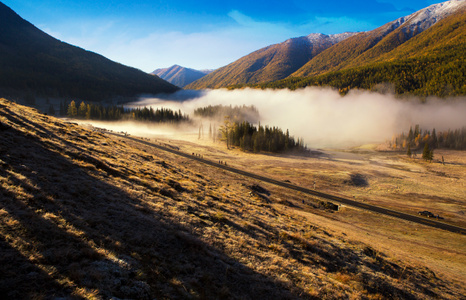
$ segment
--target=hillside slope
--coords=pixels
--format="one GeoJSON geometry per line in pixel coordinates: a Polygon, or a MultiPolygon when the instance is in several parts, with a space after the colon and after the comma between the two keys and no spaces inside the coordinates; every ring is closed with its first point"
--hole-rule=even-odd
{"type": "MultiPolygon", "coordinates": [[[[319,71],[325,74],[303,77],[293,77],[280,81],[261,85],[262,88],[287,88],[294,89],[309,86],[331,86],[337,88],[344,93],[353,88],[372,89],[377,89],[380,84],[391,84],[397,94],[412,94],[422,96],[436,95],[443,96],[466,95],[466,66],[464,54],[466,50],[466,8],[439,21],[433,26],[391,50],[387,45],[392,45],[389,41],[404,35],[402,30],[393,32],[369,51],[343,59],[341,63],[321,65],[319,71]],[[341,70],[328,72],[326,68],[332,70],[341,68],[341,70]]],[[[322,56],[314,58],[323,60],[333,55],[334,47],[322,56]]],[[[353,39],[343,42],[349,47],[360,42],[353,39]]],[[[341,48],[339,53],[345,52],[341,48]]],[[[341,47],[341,44],[335,46],[341,47]]]]}
{"type": "Polygon", "coordinates": [[[202,71],[196,70],[189,68],[182,67],[178,65],[174,65],[168,68],[157,69],[151,73],[181,88],[182,88],[191,83],[205,76],[212,71],[202,71]]]}
{"type": "Polygon", "coordinates": [[[34,110],[0,98],[0,294],[10,299],[55,298],[83,298],[108,299],[113,297],[139,299],[225,298],[236,299],[340,299],[344,298],[393,299],[441,298],[458,300],[464,293],[464,288],[443,279],[424,267],[408,265],[390,258],[364,244],[331,234],[308,219],[272,204],[252,192],[248,182],[240,178],[233,180],[221,172],[209,169],[198,171],[184,160],[131,141],[125,141],[41,114],[34,110]]]}
{"type": "Polygon", "coordinates": [[[285,78],[297,70],[319,53],[337,43],[353,35],[353,33],[345,33],[336,35],[312,34],[308,36],[290,39],[282,43],[269,46],[256,51],[226,66],[219,69],[187,86],[188,89],[217,88],[223,87],[235,84],[250,84],[266,82],[285,78]]]}
{"type": "MultiPolygon", "coordinates": [[[[463,14],[466,7],[466,2],[461,0],[453,0],[438,4],[435,4],[414,13],[408,16],[400,18],[371,31],[362,33],[343,41],[323,52],[291,75],[293,77],[303,77],[319,75],[327,72],[334,71],[361,66],[376,62],[384,61],[403,56],[398,54],[398,47],[436,24],[440,21],[454,14],[463,14]]],[[[418,51],[423,49],[419,47],[418,51]]]]}
{"type": "Polygon", "coordinates": [[[151,94],[175,92],[178,88],[159,78],[145,73],[139,70],[116,63],[102,56],[62,42],[48,35],[20,17],[12,10],[0,2],[0,88],[6,90],[13,90],[33,93],[44,96],[57,97],[74,97],[86,100],[99,101],[118,96],[133,96],[145,93],[151,94]]]}

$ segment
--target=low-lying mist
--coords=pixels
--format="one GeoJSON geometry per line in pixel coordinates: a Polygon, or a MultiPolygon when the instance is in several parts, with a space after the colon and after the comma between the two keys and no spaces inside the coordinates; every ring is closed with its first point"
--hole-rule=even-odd
{"type": "Polygon", "coordinates": [[[346,147],[369,143],[377,143],[390,139],[395,134],[408,131],[410,127],[418,124],[425,129],[446,130],[460,128],[466,125],[466,97],[460,97],[448,99],[429,98],[424,104],[417,98],[405,99],[401,100],[390,94],[383,94],[365,91],[353,91],[342,97],[337,91],[327,88],[316,88],[312,87],[294,91],[286,90],[260,90],[256,89],[230,90],[221,89],[217,90],[191,91],[185,90],[172,95],[155,98],[145,98],[131,105],[144,106],[165,107],[183,111],[191,116],[195,108],[211,105],[255,105],[259,111],[262,125],[278,126],[284,130],[289,129],[291,134],[298,138],[304,138],[306,144],[311,148],[324,147],[346,147]]]}

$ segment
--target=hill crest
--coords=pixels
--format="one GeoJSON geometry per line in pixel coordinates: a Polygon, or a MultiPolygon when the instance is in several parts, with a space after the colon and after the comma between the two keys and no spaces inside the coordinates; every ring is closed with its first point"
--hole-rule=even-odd
{"type": "Polygon", "coordinates": [[[120,97],[130,97],[142,94],[170,93],[179,89],[175,86],[155,76],[150,75],[134,68],[128,67],[112,61],[100,55],[60,41],[43,32],[27,21],[23,19],[7,6],[0,2],[0,88],[23,93],[27,92],[42,96],[62,98],[72,97],[85,100],[100,101],[120,97]]]}

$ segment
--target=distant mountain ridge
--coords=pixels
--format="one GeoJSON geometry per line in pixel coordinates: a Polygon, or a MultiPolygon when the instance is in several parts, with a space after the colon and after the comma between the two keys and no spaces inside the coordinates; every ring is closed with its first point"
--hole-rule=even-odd
{"type": "Polygon", "coordinates": [[[317,56],[291,75],[291,77],[302,77],[318,75],[331,71],[335,71],[350,67],[357,67],[369,63],[383,60],[382,55],[389,53],[404,43],[433,26],[441,20],[453,14],[459,10],[466,7],[466,1],[462,0],[453,0],[442,3],[435,4],[414,13],[408,16],[399,18],[380,27],[371,31],[361,33],[349,39],[345,40],[317,56]]]}
{"type": "Polygon", "coordinates": [[[217,70],[187,86],[186,88],[196,89],[205,88],[219,88],[234,84],[257,83],[282,79],[290,75],[301,67],[311,59],[326,49],[343,40],[354,35],[356,33],[345,33],[333,35],[317,34],[289,39],[281,43],[269,46],[258,50],[228,65],[217,70]]]}
{"type": "Polygon", "coordinates": [[[23,19],[7,6],[0,2],[0,89],[11,91],[27,92],[38,95],[52,97],[69,97],[95,101],[99,101],[119,97],[131,97],[142,94],[170,93],[179,90],[175,86],[159,78],[136,69],[119,64],[95,53],[87,51],[60,41],[43,32],[30,23],[23,19]]]}
{"type": "Polygon", "coordinates": [[[464,42],[466,1],[462,0],[452,0],[427,7],[408,16],[402,17],[373,30],[340,37],[330,45],[321,42],[321,34],[312,34],[306,37],[287,40],[283,43],[261,49],[246,56],[187,86],[194,89],[230,87],[249,85],[258,85],[263,87],[294,88],[310,85],[328,85],[339,88],[343,93],[351,88],[371,88],[378,84],[387,82],[396,86],[397,93],[411,92],[422,95],[432,93],[436,95],[464,94],[466,87],[462,83],[465,77],[461,73],[464,67],[465,40],[464,42]],[[271,63],[272,59],[267,60],[263,57],[272,57],[276,61],[276,48],[284,49],[290,43],[306,45],[309,40],[325,49],[311,56],[306,46],[294,47],[297,51],[296,55],[282,55],[279,66],[273,69],[271,63]],[[243,67],[246,62],[261,65],[260,77],[243,67]],[[399,72],[399,75],[375,74],[374,64],[377,64],[379,72],[399,72]],[[285,69],[294,63],[295,71],[289,73],[277,71],[285,69]],[[449,67],[448,72],[440,69],[449,67]],[[420,63],[421,59],[424,64],[422,69],[420,63]]]}
{"type": "Polygon", "coordinates": [[[181,88],[182,88],[191,83],[199,79],[212,72],[214,70],[197,70],[180,66],[178,65],[174,65],[168,68],[163,68],[154,70],[151,74],[156,75],[165,80],[181,88]]]}
{"type": "Polygon", "coordinates": [[[263,83],[255,86],[263,88],[282,88],[295,89],[310,86],[328,86],[336,88],[343,94],[352,89],[360,89],[395,92],[397,94],[410,94],[424,97],[429,96],[447,97],[451,96],[466,95],[466,64],[465,60],[466,46],[466,8],[463,6],[455,12],[443,18],[424,31],[407,40],[403,27],[393,31],[366,51],[351,53],[355,45],[365,46],[372,40],[366,36],[355,36],[353,41],[347,40],[324,52],[308,64],[301,70],[316,72],[310,75],[289,78],[273,82],[263,83]],[[333,56],[335,64],[317,64],[333,56]]]}

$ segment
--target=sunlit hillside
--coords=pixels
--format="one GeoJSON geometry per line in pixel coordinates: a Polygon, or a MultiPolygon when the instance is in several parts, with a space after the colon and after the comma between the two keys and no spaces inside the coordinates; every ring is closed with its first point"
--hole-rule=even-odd
{"type": "Polygon", "coordinates": [[[39,113],[35,110],[1,99],[0,108],[0,296],[12,299],[86,298],[91,299],[198,299],[417,299],[434,298],[459,299],[465,295],[465,287],[456,280],[451,280],[425,267],[397,259],[378,251],[374,245],[360,242],[321,223],[321,216],[297,214],[292,203],[300,203],[301,196],[289,191],[277,191],[259,183],[190,161],[136,142],[94,131],[39,113]]]}
{"type": "Polygon", "coordinates": [[[424,96],[435,95],[443,97],[466,94],[464,77],[465,27],[466,22],[464,9],[440,21],[434,26],[414,37],[410,38],[410,33],[400,28],[379,41],[373,36],[376,32],[362,33],[342,42],[320,54],[288,78],[281,81],[260,85],[264,88],[289,88],[294,89],[309,86],[332,86],[345,93],[351,89],[357,88],[377,90],[381,84],[391,84],[395,93],[400,94],[411,94],[424,96]]]}

